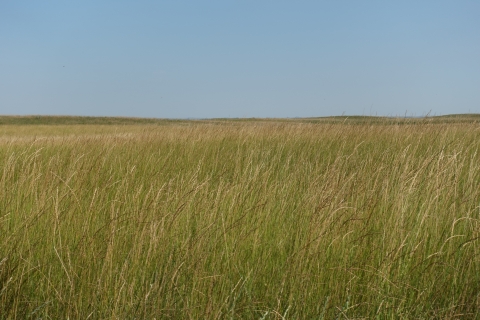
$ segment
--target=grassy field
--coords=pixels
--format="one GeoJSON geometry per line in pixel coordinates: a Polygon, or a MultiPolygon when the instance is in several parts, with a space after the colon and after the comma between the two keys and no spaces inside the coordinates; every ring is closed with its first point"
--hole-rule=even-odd
{"type": "Polygon", "coordinates": [[[391,119],[355,117],[284,120],[211,120],[183,121],[80,118],[0,117],[0,319],[370,319],[480,319],[480,117],[454,116],[424,119],[391,119]]]}

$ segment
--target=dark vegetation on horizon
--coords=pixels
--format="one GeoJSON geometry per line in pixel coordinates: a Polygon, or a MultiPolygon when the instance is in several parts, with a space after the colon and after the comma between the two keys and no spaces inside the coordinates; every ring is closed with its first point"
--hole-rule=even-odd
{"type": "Polygon", "coordinates": [[[52,116],[42,115],[12,116],[0,115],[0,125],[97,125],[136,125],[140,124],[157,125],[161,125],[188,122],[242,122],[246,121],[271,122],[295,122],[318,123],[337,123],[356,124],[360,123],[381,124],[400,124],[431,123],[474,123],[480,121],[480,114],[452,114],[452,115],[418,117],[393,117],[371,116],[357,116],[359,115],[347,116],[314,117],[304,118],[223,118],[201,119],[172,119],[150,118],[120,117],[104,117],[82,116],[52,116]]]}

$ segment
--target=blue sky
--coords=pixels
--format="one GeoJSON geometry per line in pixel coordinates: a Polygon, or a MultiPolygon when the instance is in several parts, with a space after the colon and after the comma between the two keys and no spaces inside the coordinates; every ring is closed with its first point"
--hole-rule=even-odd
{"type": "Polygon", "coordinates": [[[0,2],[0,114],[37,114],[179,118],[249,117],[305,117],[339,115],[436,115],[456,113],[480,113],[480,1],[301,1],[263,0],[147,1],[103,0],[61,1],[5,0],[0,2]]]}

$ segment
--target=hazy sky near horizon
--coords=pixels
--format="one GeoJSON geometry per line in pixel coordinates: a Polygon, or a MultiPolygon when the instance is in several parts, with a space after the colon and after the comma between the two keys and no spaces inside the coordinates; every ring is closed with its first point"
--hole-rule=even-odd
{"type": "Polygon", "coordinates": [[[267,117],[305,117],[339,115],[404,115],[415,116],[460,113],[480,113],[480,1],[342,1],[223,0],[183,1],[84,0],[79,1],[41,0],[6,0],[0,2],[0,114],[36,114],[151,117],[162,118],[267,117]]]}

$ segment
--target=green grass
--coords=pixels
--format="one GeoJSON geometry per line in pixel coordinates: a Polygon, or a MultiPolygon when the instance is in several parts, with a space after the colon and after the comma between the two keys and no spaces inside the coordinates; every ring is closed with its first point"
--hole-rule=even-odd
{"type": "Polygon", "coordinates": [[[140,125],[136,124],[18,125],[0,126],[0,319],[151,319],[156,318],[205,319],[431,319],[480,318],[480,247],[480,127],[475,121],[461,122],[364,123],[289,121],[203,121],[140,125]]]}

